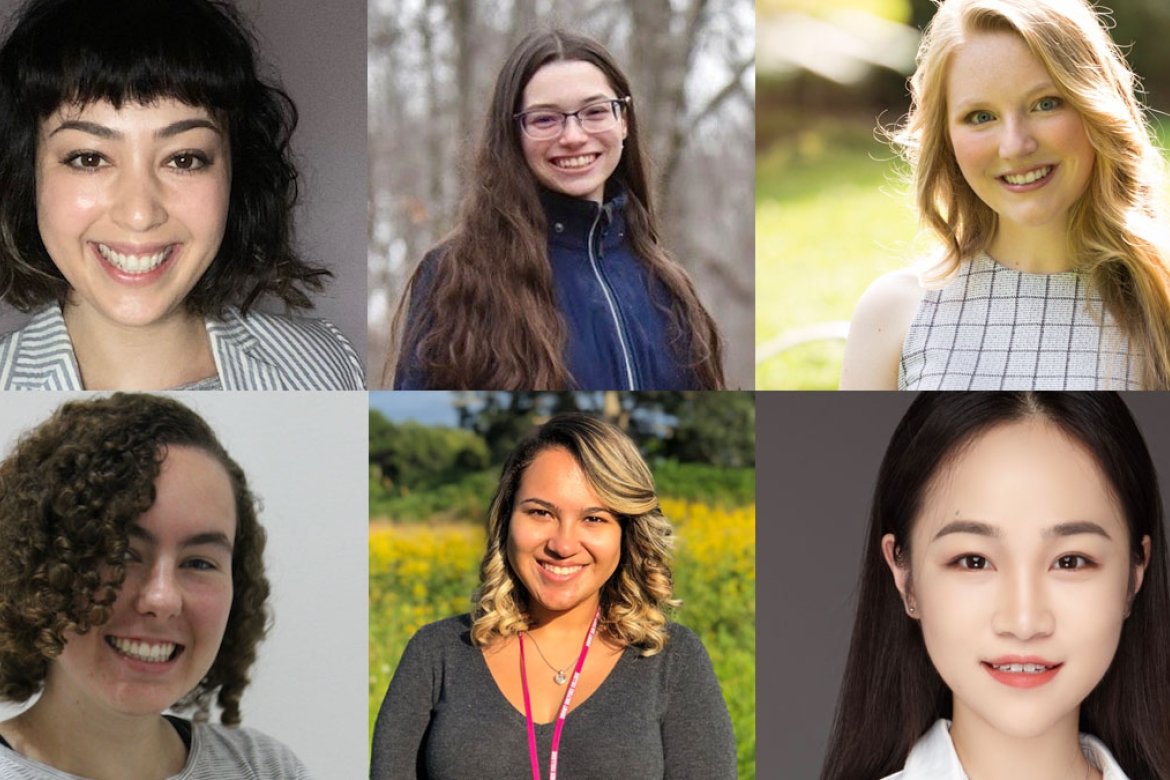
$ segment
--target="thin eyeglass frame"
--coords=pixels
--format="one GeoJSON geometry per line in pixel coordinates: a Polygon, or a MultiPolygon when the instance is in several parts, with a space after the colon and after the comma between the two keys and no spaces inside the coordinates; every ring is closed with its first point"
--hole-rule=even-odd
{"type": "Polygon", "coordinates": [[[512,118],[519,122],[522,132],[533,140],[550,140],[558,137],[566,131],[570,117],[575,118],[581,130],[590,135],[607,132],[615,126],[620,118],[619,110],[628,111],[632,101],[632,96],[595,101],[572,112],[566,112],[544,108],[515,113],[512,118]],[[614,125],[598,130],[590,130],[586,128],[579,113],[604,103],[610,104],[614,125]],[[560,125],[556,132],[548,135],[533,135],[524,120],[527,115],[536,113],[560,114],[561,118],[560,125]]]}

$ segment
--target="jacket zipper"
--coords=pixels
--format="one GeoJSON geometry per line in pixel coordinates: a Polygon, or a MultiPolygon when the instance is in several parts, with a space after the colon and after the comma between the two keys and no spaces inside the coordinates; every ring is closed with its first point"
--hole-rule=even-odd
{"type": "Polygon", "coordinates": [[[628,390],[636,390],[631,358],[615,301],[611,289],[601,274],[594,251],[594,236],[604,209],[599,208],[589,232],[588,241],[588,250],[591,267],[607,301],[614,324],[622,352],[628,385],[628,390]]]}

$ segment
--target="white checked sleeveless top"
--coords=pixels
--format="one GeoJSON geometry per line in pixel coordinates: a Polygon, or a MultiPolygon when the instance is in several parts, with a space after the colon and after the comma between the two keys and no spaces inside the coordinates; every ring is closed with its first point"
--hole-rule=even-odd
{"type": "Polygon", "coordinates": [[[926,291],[903,344],[898,381],[900,390],[1053,390],[1140,389],[1140,365],[1130,351],[1128,338],[1080,273],[1030,274],[1006,268],[984,253],[962,263],[954,279],[941,289],[926,291]]]}

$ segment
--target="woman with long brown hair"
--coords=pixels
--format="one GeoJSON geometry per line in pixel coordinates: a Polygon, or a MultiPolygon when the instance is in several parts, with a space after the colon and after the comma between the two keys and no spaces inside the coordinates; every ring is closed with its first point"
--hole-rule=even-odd
{"type": "Polygon", "coordinates": [[[395,315],[396,368],[392,385],[397,389],[721,389],[724,385],[720,337],[715,323],[701,303],[688,275],[661,245],[630,84],[605,47],[590,38],[561,31],[529,34],[513,51],[498,76],[475,166],[453,232],[424,258],[412,276],[395,315]]]}

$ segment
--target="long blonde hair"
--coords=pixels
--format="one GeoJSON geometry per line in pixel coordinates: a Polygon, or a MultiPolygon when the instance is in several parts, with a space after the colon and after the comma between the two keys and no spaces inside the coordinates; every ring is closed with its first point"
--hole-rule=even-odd
{"type": "Polygon", "coordinates": [[[894,140],[913,169],[913,183],[922,222],[943,240],[945,251],[935,271],[939,279],[954,272],[961,261],[988,249],[998,227],[998,216],[974,193],[961,173],[948,133],[946,82],[951,55],[974,32],[1009,32],[1019,36],[1047,70],[1067,104],[1080,113],[1096,158],[1088,187],[1069,212],[1069,244],[1074,268],[1085,275],[1128,336],[1133,352],[1140,355],[1144,389],[1170,389],[1170,276],[1168,248],[1159,205],[1164,179],[1164,161],[1153,142],[1143,106],[1137,97],[1138,82],[1096,11],[1083,0],[945,0],[925,30],[911,83],[912,106],[904,123],[894,134],[894,140]]]}
{"type": "Polygon", "coordinates": [[[523,473],[541,451],[554,448],[566,449],[578,463],[590,485],[607,508],[618,516],[622,532],[621,555],[617,570],[601,590],[601,631],[620,644],[639,647],[644,656],[660,652],[667,642],[667,610],[679,604],[673,597],[670,557],[674,529],[660,509],[652,475],[633,442],[618,427],[584,414],[561,414],[531,432],[513,449],[504,465],[498,487],[489,508],[487,549],[480,568],[480,585],[475,594],[471,638],[480,647],[529,629],[531,621],[527,591],[508,561],[506,551],[511,515],[523,473]]]}

